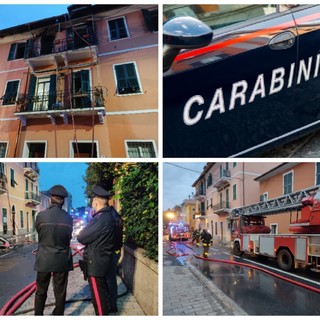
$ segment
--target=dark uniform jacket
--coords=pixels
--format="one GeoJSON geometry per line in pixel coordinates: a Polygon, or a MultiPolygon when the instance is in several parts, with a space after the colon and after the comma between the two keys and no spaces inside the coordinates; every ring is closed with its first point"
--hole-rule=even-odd
{"type": "Polygon", "coordinates": [[[73,221],[71,216],[64,210],[60,208],[60,206],[54,204],[47,209],[38,213],[36,220],[36,229],[38,233],[39,243],[36,256],[35,271],[42,272],[67,272],[73,269],[73,261],[70,246],[70,241],[72,237],[73,221]]]}
{"type": "Polygon", "coordinates": [[[92,219],[89,223],[80,233],[77,238],[79,242],[85,245],[84,254],[84,259],[87,264],[87,271],[89,276],[102,277],[106,277],[106,272],[111,262],[111,254],[115,252],[116,248],[115,242],[117,231],[117,227],[116,222],[113,216],[113,212],[112,207],[106,206],[94,214],[92,219]]]}
{"type": "Polygon", "coordinates": [[[212,237],[210,233],[208,232],[203,232],[201,235],[201,239],[203,243],[208,244],[212,243],[211,242],[212,237]]]}

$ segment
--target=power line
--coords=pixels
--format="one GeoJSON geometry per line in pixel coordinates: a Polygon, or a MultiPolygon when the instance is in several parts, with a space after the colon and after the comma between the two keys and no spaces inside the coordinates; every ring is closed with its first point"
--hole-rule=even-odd
{"type": "Polygon", "coordinates": [[[172,163],[164,163],[166,164],[174,166],[184,170],[190,171],[198,173],[202,174],[201,173],[203,172],[195,170],[188,168],[172,163]]]}

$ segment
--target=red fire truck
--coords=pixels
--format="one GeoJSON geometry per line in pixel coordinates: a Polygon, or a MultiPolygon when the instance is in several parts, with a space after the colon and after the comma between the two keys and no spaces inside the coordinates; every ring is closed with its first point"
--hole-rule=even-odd
{"type": "Polygon", "coordinates": [[[290,212],[290,224],[289,229],[293,234],[271,234],[269,227],[265,225],[265,216],[259,215],[245,215],[241,214],[233,216],[231,220],[232,230],[232,244],[233,250],[236,255],[240,255],[245,254],[266,256],[276,259],[279,267],[284,270],[289,270],[300,267],[305,268],[309,268],[313,271],[320,272],[320,191],[313,196],[308,196],[302,199],[300,205],[295,212],[290,212]]]}
{"type": "Polygon", "coordinates": [[[179,222],[181,223],[170,223],[169,226],[169,240],[173,241],[178,240],[186,240],[190,239],[191,236],[190,227],[189,223],[185,223],[179,222]]]}

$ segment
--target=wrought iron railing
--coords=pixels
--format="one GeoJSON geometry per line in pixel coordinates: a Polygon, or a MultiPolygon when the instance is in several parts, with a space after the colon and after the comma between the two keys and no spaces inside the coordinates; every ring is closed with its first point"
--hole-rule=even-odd
{"type": "Polygon", "coordinates": [[[104,107],[104,101],[105,101],[102,87],[99,86],[92,89],[84,91],[79,91],[72,93],[68,93],[59,91],[55,92],[50,92],[46,94],[35,95],[31,96],[27,94],[20,94],[17,101],[16,113],[31,112],[45,112],[49,110],[65,110],[76,109],[95,108],[99,108],[104,107]]]}
{"type": "Polygon", "coordinates": [[[80,36],[76,36],[68,38],[55,40],[51,43],[41,44],[36,44],[30,40],[26,48],[25,57],[27,59],[37,57],[44,55],[52,54],[56,53],[63,52],[70,50],[74,50],[90,46],[97,44],[97,40],[95,34],[91,33],[87,33],[80,36]]]}
{"type": "Polygon", "coordinates": [[[41,199],[39,195],[31,191],[26,191],[25,194],[25,198],[26,200],[30,200],[40,203],[40,199],[41,199]]]}

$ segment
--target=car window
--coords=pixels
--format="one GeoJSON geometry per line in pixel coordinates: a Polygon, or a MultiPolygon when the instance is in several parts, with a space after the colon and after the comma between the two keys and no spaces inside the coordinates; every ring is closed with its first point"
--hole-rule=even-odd
{"type": "Polygon", "coordinates": [[[181,16],[190,16],[198,19],[204,22],[213,30],[215,30],[241,22],[275,13],[277,12],[277,5],[243,5],[239,4],[227,5],[222,5],[170,5],[164,6],[164,21],[168,20],[174,17],[181,16]]]}

